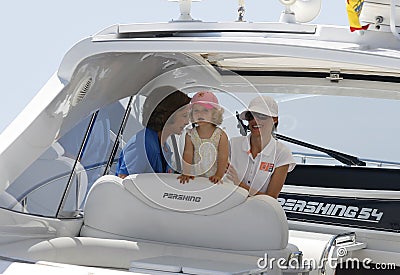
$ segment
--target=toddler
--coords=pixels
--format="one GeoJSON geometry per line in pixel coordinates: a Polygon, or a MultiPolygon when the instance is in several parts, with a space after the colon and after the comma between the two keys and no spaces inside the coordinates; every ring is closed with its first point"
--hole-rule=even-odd
{"type": "Polygon", "coordinates": [[[211,182],[216,183],[220,182],[225,172],[227,166],[228,160],[229,144],[227,135],[222,129],[217,126],[222,123],[224,110],[219,106],[218,98],[211,92],[207,91],[200,91],[193,96],[190,106],[190,118],[194,127],[188,131],[185,137],[185,145],[183,155],[183,174],[177,178],[184,184],[196,176],[201,176],[208,177],[211,182]]]}

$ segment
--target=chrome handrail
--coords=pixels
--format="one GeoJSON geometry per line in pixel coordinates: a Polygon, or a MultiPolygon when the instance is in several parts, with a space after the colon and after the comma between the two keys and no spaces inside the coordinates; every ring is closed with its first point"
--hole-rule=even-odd
{"type": "Polygon", "coordinates": [[[400,40],[400,36],[396,28],[397,24],[396,19],[396,2],[395,0],[391,0],[390,3],[390,29],[395,38],[396,38],[399,40],[400,40]]]}
{"type": "Polygon", "coordinates": [[[344,237],[351,237],[351,239],[354,243],[356,238],[356,233],[354,232],[345,232],[347,233],[342,233],[334,236],[329,240],[324,249],[321,256],[319,263],[319,266],[322,268],[319,270],[319,274],[322,275],[326,275],[326,264],[329,257],[330,252],[333,246],[335,246],[338,239],[344,237]]]}

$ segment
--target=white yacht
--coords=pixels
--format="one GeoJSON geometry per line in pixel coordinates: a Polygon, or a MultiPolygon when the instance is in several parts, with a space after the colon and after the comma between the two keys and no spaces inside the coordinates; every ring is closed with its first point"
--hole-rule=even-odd
{"type": "MultiPolygon", "coordinates": [[[[190,0],[180,0],[181,15],[178,19],[166,23],[113,25],[77,43],[67,52],[55,74],[0,137],[0,274],[307,274],[342,275],[346,274],[383,275],[400,274],[400,130],[398,120],[400,109],[400,0],[364,0],[360,18],[364,29],[351,32],[348,26],[328,26],[309,23],[319,12],[321,0],[281,0],[283,11],[280,22],[246,22],[244,1],[239,1],[238,21],[225,23],[207,22],[191,18],[190,0]],[[141,116],[143,101],[153,89],[162,86],[172,86],[190,95],[202,89],[212,90],[225,110],[222,126],[230,138],[246,133],[235,114],[244,110],[250,99],[261,93],[274,97],[280,106],[280,123],[275,137],[290,147],[298,164],[288,177],[278,200],[265,195],[249,196],[248,192],[225,179],[223,184],[213,185],[207,179],[199,177],[185,185],[179,184],[176,174],[135,174],[122,179],[114,175],[120,151],[134,134],[142,129],[141,116]]],[[[183,135],[169,141],[174,152],[173,165],[178,171],[183,135]]]]}

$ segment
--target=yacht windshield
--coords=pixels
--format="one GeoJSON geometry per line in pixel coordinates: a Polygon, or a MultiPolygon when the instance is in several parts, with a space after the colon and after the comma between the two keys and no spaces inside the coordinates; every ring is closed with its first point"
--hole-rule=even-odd
{"type": "MultiPolygon", "coordinates": [[[[333,83],[328,80],[310,77],[293,77],[293,72],[288,75],[239,74],[229,71],[217,72],[208,66],[187,66],[159,75],[145,85],[130,101],[131,95],[92,112],[91,116],[86,117],[69,129],[62,129],[60,137],[27,169],[1,194],[0,207],[37,215],[53,217],[75,217],[83,208],[86,195],[96,180],[104,174],[114,175],[121,150],[137,132],[143,129],[142,120],[143,104],[152,89],[156,86],[170,85],[177,88],[192,97],[198,91],[210,91],[215,94],[224,110],[223,119],[220,126],[230,138],[241,135],[236,114],[245,110],[251,99],[259,95],[269,95],[275,99],[279,107],[279,123],[275,133],[318,146],[357,157],[366,163],[367,167],[399,168],[400,146],[396,146],[400,137],[400,124],[396,121],[400,114],[400,102],[393,94],[398,88],[395,83],[375,82],[371,86],[368,81],[348,80],[347,84],[333,83]],[[53,194],[44,201],[43,194],[53,194]]],[[[328,154],[281,140],[291,149],[297,163],[309,165],[345,165],[328,154]]],[[[169,165],[180,173],[178,165],[181,160],[185,134],[192,127],[189,122],[180,134],[173,135],[177,140],[177,146],[170,137],[166,140],[174,154],[169,165]]]]}

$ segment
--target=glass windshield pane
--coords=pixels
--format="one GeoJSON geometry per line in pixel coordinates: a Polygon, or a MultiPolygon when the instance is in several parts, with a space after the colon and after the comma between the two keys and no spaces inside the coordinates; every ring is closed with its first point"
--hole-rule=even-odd
{"type": "MultiPolygon", "coordinates": [[[[307,77],[302,76],[297,77],[294,72],[289,72],[286,77],[283,71],[280,76],[270,75],[263,72],[241,71],[240,75],[232,71],[225,70],[219,71],[220,75],[213,75],[207,66],[189,66],[168,72],[153,81],[159,86],[164,85],[170,85],[176,87],[192,96],[197,92],[203,90],[212,91],[217,97],[221,106],[224,110],[223,121],[220,127],[225,130],[229,138],[240,135],[236,113],[245,110],[251,100],[259,95],[268,95],[275,98],[279,106],[279,120],[277,133],[320,147],[354,156],[366,162],[368,166],[398,168],[398,156],[400,152],[400,146],[395,146],[400,136],[400,125],[396,120],[400,113],[400,103],[398,95],[398,84],[390,82],[369,81],[365,79],[350,79],[337,83],[318,75],[307,77]]],[[[329,165],[346,165],[323,152],[280,140],[290,148],[295,155],[298,163],[329,165]]],[[[184,141],[184,133],[180,137],[181,148],[184,141]]]]}
{"type": "MultiPolygon", "coordinates": [[[[394,146],[400,137],[400,124],[395,121],[400,115],[400,102],[396,100],[342,96],[299,94],[266,93],[260,90],[260,94],[272,96],[279,104],[279,122],[277,133],[324,148],[355,156],[366,161],[368,166],[399,168],[398,157],[400,153],[400,146],[394,146]]],[[[345,165],[326,154],[306,147],[282,141],[291,149],[298,163],[330,165],[345,165]]],[[[229,137],[240,135],[237,126],[237,121],[224,120],[224,126],[229,137]]],[[[249,93],[237,93],[236,96],[246,105],[256,95],[249,93]]],[[[225,107],[241,112],[243,108],[224,100],[221,102],[228,102],[225,107]]],[[[223,99],[227,96],[220,95],[223,99]]]]}
{"type": "Polygon", "coordinates": [[[75,216],[82,208],[87,192],[96,180],[103,174],[125,110],[122,103],[118,102],[100,109],[92,127],[89,127],[92,116],[87,117],[65,134],[48,149],[5,190],[0,201],[0,206],[17,211],[39,215],[55,217],[69,180],[71,183],[64,207],[60,214],[65,217],[75,216]],[[88,130],[88,140],[84,143],[84,137],[88,130]]]}

